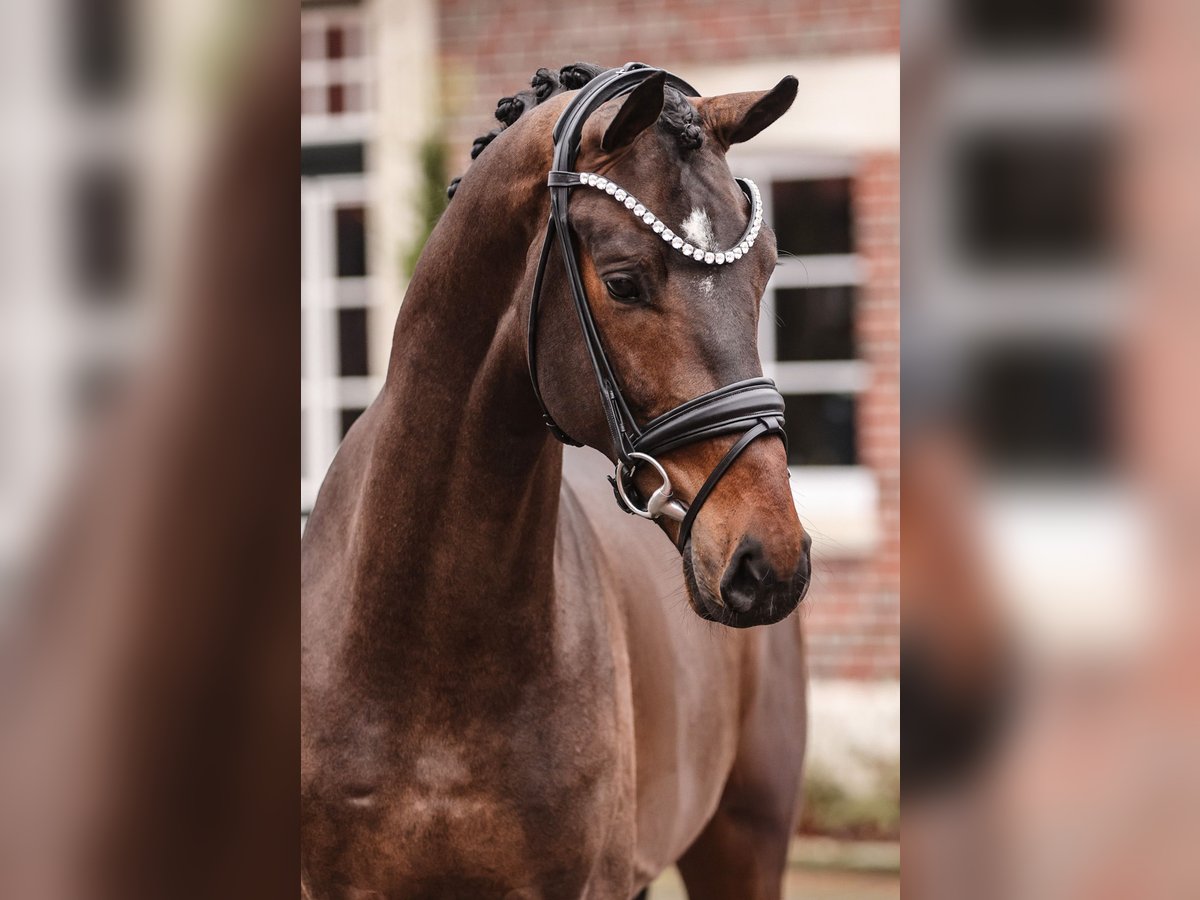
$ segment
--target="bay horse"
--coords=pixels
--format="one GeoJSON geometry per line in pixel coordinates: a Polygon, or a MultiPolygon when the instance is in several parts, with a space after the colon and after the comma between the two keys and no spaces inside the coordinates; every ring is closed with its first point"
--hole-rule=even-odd
{"type": "Polygon", "coordinates": [[[531,89],[500,103],[501,128],[481,141],[416,266],[396,325],[385,385],[346,437],[326,476],[304,534],[302,564],[301,892],[310,898],[631,898],[676,863],[692,898],[779,898],[798,803],[806,724],[804,654],[795,610],[809,581],[809,541],[794,508],[774,389],[763,385],[756,339],[760,300],[776,259],[773,233],[762,221],[756,189],[732,177],[724,154],[777,120],[793,102],[798,82],[787,77],[771,90],[699,98],[674,76],[634,64],[613,71],[582,64],[536,74],[531,89]],[[691,423],[687,441],[646,466],[628,456],[655,426],[682,417],[691,423]],[[718,413],[747,393],[758,398],[734,434],[718,413]],[[590,104],[561,135],[554,127],[587,94],[590,104]],[[605,478],[614,463],[622,506],[605,478]],[[562,451],[567,436],[594,449],[562,451]],[[552,253],[551,229],[559,231],[561,254],[552,253]]]}

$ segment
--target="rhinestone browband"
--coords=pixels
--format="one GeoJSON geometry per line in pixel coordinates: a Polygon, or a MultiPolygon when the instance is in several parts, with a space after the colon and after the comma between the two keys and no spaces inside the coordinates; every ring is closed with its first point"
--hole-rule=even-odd
{"type": "Polygon", "coordinates": [[[748,187],[752,206],[750,224],[739,243],[727,250],[714,252],[695,247],[666,227],[662,220],[651,212],[631,194],[603,176],[585,172],[578,175],[579,183],[602,191],[621,203],[672,247],[691,259],[711,265],[720,265],[740,259],[754,244],[762,225],[762,207],[759,189],[750,179],[738,179],[748,187]]]}

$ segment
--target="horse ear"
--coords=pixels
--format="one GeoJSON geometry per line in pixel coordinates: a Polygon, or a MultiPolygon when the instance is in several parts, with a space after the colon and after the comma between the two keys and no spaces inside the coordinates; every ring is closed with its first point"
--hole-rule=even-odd
{"type": "Polygon", "coordinates": [[[703,103],[703,114],[716,138],[726,149],[733,144],[748,141],[777,120],[790,108],[797,94],[798,80],[790,75],[784,77],[775,87],[767,91],[736,93],[709,98],[703,103]]]}
{"type": "Polygon", "coordinates": [[[659,72],[644,81],[630,93],[605,132],[601,145],[602,151],[611,152],[629,145],[641,133],[656,122],[662,112],[664,101],[665,72],[659,72]]]}

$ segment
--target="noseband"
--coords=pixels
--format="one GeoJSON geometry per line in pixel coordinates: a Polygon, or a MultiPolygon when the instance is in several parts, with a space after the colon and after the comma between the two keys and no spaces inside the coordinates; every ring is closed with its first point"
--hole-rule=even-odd
{"type": "MultiPolygon", "coordinates": [[[[568,211],[570,190],[582,186],[602,191],[621,203],[673,248],[701,265],[728,265],[750,251],[761,227],[761,202],[757,187],[748,180],[736,179],[751,205],[751,219],[741,239],[730,249],[719,252],[689,245],[626,191],[598,175],[573,171],[584,125],[590,114],[608,101],[631,92],[645,80],[661,71],[636,62],[600,74],[585,85],[565,108],[554,127],[554,162],[547,181],[551,192],[551,212],[534,282],[528,331],[528,361],[533,386],[545,423],[557,439],[569,445],[581,446],[556,424],[542,398],[537,375],[536,341],[540,295],[551,249],[557,236],[583,335],[600,393],[601,402],[618,460],[611,481],[620,506],[627,512],[651,519],[663,516],[680,521],[677,547],[683,552],[699,509],[734,461],[756,438],[775,433],[785,440],[783,399],[770,379],[759,377],[735,382],[685,402],[641,426],[631,412],[608,359],[581,280],[579,263],[570,238],[568,211]],[[712,471],[688,506],[673,496],[671,482],[658,457],[677,448],[717,436],[739,432],[743,433],[712,471]],[[653,468],[662,484],[644,501],[631,481],[642,465],[653,468]]],[[[699,96],[697,91],[677,76],[666,72],[666,82],[687,96],[699,96]]]]}

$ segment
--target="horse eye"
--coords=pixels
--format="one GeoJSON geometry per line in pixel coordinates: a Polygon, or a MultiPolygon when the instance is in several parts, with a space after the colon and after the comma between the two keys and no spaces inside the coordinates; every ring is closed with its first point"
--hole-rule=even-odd
{"type": "Polygon", "coordinates": [[[628,276],[618,275],[606,280],[605,284],[609,294],[614,299],[626,303],[635,302],[640,299],[636,282],[628,276]]]}

